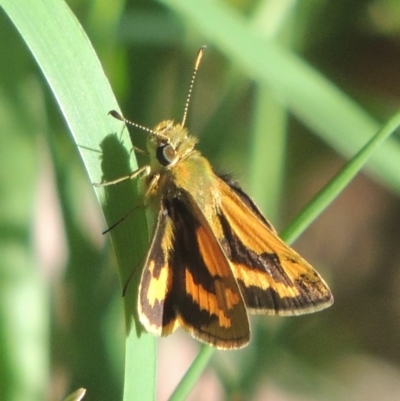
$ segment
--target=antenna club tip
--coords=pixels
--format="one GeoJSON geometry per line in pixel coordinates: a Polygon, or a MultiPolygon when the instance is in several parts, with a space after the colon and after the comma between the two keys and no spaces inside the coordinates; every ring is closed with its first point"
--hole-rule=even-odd
{"type": "Polygon", "coordinates": [[[115,110],[112,110],[108,112],[108,114],[115,118],[119,120],[124,121],[124,119],[120,113],[115,110]]]}
{"type": "Polygon", "coordinates": [[[201,46],[198,52],[196,59],[195,66],[195,70],[199,69],[198,68],[204,53],[204,49],[205,50],[207,46],[206,45],[202,45],[204,46],[201,46]]]}

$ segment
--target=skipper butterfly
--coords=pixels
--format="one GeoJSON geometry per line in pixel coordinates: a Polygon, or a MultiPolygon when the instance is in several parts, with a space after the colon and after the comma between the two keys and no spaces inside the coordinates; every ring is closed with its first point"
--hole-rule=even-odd
{"type": "Polygon", "coordinates": [[[228,177],[217,175],[206,158],[196,148],[197,139],[188,134],[185,123],[192,88],[203,52],[202,47],[198,53],[187,99],[182,123],[177,124],[169,120],[161,122],[152,130],[127,120],[115,111],[110,111],[111,116],[148,132],[148,150],[150,162],[128,176],[99,185],[108,185],[139,176],[143,187],[144,206],[154,213],[155,219],[150,246],[143,268],[139,291],[138,308],[140,321],[146,330],[156,335],[167,336],[180,326],[198,340],[221,349],[236,349],[247,345],[250,339],[249,313],[286,316],[316,312],[333,304],[332,294],[321,276],[300,255],[281,240],[274,229],[248,195],[228,177]]]}

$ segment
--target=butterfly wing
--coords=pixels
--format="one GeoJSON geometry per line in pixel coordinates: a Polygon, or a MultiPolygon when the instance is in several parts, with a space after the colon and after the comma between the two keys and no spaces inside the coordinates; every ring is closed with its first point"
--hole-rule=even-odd
{"type": "Polygon", "coordinates": [[[314,312],[325,308],[333,303],[333,297],[327,285],[311,265],[280,239],[273,228],[252,201],[239,187],[227,180],[219,179],[219,185],[221,193],[221,204],[218,216],[222,227],[223,237],[219,239],[223,249],[231,263],[233,271],[248,309],[254,313],[261,313],[275,315],[296,315],[314,312]]]}
{"type": "Polygon", "coordinates": [[[225,349],[240,348],[249,342],[250,332],[247,314],[243,299],[227,258],[214,234],[198,206],[183,193],[180,197],[163,198],[152,242],[142,275],[140,290],[139,315],[142,323],[148,331],[158,335],[167,335],[174,331],[179,325],[200,341],[225,349]]]}

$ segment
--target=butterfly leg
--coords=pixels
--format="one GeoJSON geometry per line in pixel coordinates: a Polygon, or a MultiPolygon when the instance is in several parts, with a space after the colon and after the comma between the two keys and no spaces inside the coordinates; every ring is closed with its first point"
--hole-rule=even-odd
{"type": "Polygon", "coordinates": [[[107,181],[98,183],[94,183],[92,184],[96,187],[101,187],[105,186],[114,185],[124,181],[132,179],[143,173],[144,175],[148,175],[150,171],[150,165],[146,165],[136,170],[125,176],[123,176],[111,181],[107,181]]]}

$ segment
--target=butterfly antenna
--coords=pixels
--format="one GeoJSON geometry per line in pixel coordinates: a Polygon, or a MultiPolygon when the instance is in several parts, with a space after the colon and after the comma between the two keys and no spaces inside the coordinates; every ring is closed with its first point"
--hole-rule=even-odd
{"type": "Polygon", "coordinates": [[[192,76],[190,83],[187,97],[184,110],[182,121],[181,125],[182,125],[183,128],[185,125],[186,120],[190,101],[194,84],[201,60],[203,56],[204,50],[207,46],[202,46],[198,52],[196,59],[194,68],[192,76]]]}
{"type": "Polygon", "coordinates": [[[117,119],[124,122],[126,124],[130,125],[143,131],[164,139],[166,139],[166,137],[162,134],[151,129],[129,120],[124,117],[118,112],[115,110],[111,110],[108,114],[117,119]]]}

